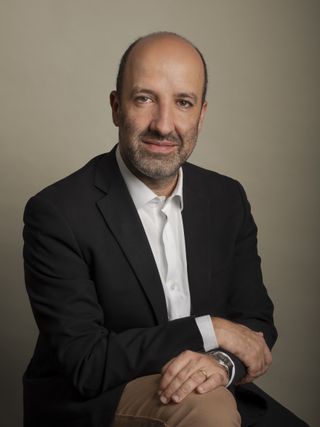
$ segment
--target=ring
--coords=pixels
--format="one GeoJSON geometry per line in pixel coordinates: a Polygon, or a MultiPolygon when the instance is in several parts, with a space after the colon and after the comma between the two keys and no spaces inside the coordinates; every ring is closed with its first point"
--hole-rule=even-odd
{"type": "Polygon", "coordinates": [[[206,380],[208,379],[208,376],[206,370],[202,368],[200,368],[199,371],[200,372],[204,375],[206,380]]]}

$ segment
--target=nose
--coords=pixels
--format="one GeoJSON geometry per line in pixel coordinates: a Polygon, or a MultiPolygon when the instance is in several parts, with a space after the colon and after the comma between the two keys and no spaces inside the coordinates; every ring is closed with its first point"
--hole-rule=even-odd
{"type": "Polygon", "coordinates": [[[150,125],[150,130],[155,131],[163,135],[167,135],[174,131],[174,123],[173,112],[171,106],[167,103],[159,103],[154,110],[152,118],[150,125]]]}

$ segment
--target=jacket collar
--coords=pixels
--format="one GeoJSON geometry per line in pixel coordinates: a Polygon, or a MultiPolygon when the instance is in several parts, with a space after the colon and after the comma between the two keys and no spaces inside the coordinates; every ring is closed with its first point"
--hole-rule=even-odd
{"type": "Polygon", "coordinates": [[[99,209],[104,218],[107,225],[118,242],[138,278],[140,283],[143,288],[153,310],[156,319],[159,324],[168,321],[165,298],[160,278],[153,255],[142,224],[131,197],[119,170],[115,157],[115,148],[110,153],[102,157],[97,166],[95,180],[95,185],[106,194],[96,203],[99,209]]]}

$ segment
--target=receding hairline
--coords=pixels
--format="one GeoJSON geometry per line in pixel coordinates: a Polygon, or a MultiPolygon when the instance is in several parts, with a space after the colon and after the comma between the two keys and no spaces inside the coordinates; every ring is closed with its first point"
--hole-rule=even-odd
{"type": "Polygon", "coordinates": [[[196,52],[198,56],[201,56],[199,50],[188,40],[184,37],[178,34],[171,32],[157,32],[155,33],[151,33],[144,36],[140,37],[133,42],[129,47],[131,46],[131,48],[129,54],[132,54],[135,49],[146,42],[155,40],[168,39],[175,39],[180,41],[184,43],[190,47],[196,52]]]}
{"type": "Polygon", "coordinates": [[[206,99],[207,88],[208,82],[208,77],[207,66],[204,58],[201,52],[194,44],[184,37],[176,33],[172,32],[165,31],[161,31],[148,34],[140,37],[130,44],[122,56],[120,62],[116,82],[116,89],[120,97],[122,92],[124,76],[126,68],[127,63],[130,55],[136,46],[145,41],[154,39],[169,38],[175,38],[180,40],[184,42],[194,49],[194,50],[199,56],[201,60],[203,66],[204,76],[204,80],[202,98],[202,102],[204,103],[206,99]]]}

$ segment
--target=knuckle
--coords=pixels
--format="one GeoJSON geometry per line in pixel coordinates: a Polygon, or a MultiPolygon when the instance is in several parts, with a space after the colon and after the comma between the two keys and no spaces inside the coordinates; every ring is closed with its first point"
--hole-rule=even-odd
{"type": "Polygon", "coordinates": [[[186,374],[182,371],[181,371],[176,375],[176,379],[180,382],[184,381],[186,378],[186,374]]]}
{"type": "Polygon", "coordinates": [[[198,360],[197,362],[197,360],[193,360],[189,363],[188,367],[190,372],[191,371],[194,371],[197,367],[198,360]]]}
{"type": "Polygon", "coordinates": [[[207,356],[199,353],[195,353],[195,361],[198,362],[205,359],[207,356]]]}
{"type": "Polygon", "coordinates": [[[198,384],[202,382],[204,382],[205,378],[205,377],[201,372],[197,371],[193,373],[190,378],[196,383],[198,384]]]}
{"type": "Polygon", "coordinates": [[[174,388],[172,384],[170,385],[164,390],[163,394],[169,399],[171,396],[175,391],[175,386],[174,388]]]}
{"type": "Polygon", "coordinates": [[[168,371],[169,368],[165,366],[161,368],[161,374],[163,374],[168,371]]]}
{"type": "Polygon", "coordinates": [[[179,392],[180,396],[181,394],[185,395],[189,394],[192,390],[192,386],[191,386],[190,382],[185,382],[180,388],[179,392]]]}
{"type": "Polygon", "coordinates": [[[260,347],[254,347],[253,350],[253,356],[254,358],[258,358],[260,355],[260,347]]]}
{"type": "Polygon", "coordinates": [[[223,374],[220,372],[215,372],[210,378],[211,381],[210,382],[212,386],[214,384],[215,385],[224,383],[223,382],[223,374]]]}
{"type": "Polygon", "coordinates": [[[260,370],[254,369],[250,369],[249,367],[248,371],[247,371],[250,376],[254,376],[255,377],[259,371],[260,370]]]}
{"type": "Polygon", "coordinates": [[[175,371],[173,367],[171,366],[169,366],[166,371],[168,376],[171,377],[174,375],[175,371]]]}
{"type": "Polygon", "coordinates": [[[199,388],[200,393],[203,393],[201,394],[208,392],[210,389],[210,387],[208,383],[203,383],[205,384],[201,384],[201,389],[199,388]]]}
{"type": "Polygon", "coordinates": [[[248,367],[249,367],[250,370],[253,371],[257,370],[259,365],[256,360],[251,360],[251,361],[248,367]]]}

